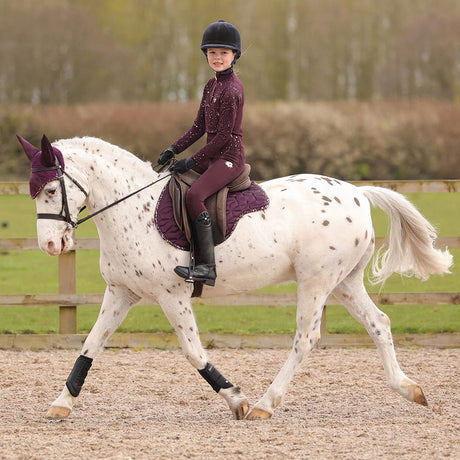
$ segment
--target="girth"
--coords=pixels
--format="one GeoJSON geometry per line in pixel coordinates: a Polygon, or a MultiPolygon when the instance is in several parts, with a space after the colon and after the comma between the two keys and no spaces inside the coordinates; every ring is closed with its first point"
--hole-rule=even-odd
{"type": "MultiPolygon", "coordinates": [[[[248,189],[252,183],[249,177],[251,168],[249,164],[245,164],[243,171],[237,178],[216,193],[212,195],[205,200],[205,205],[210,215],[212,223],[214,242],[215,245],[220,244],[225,238],[227,223],[226,209],[228,193],[242,191],[248,189]]],[[[186,194],[191,185],[202,175],[192,170],[190,170],[183,174],[174,174],[171,178],[169,184],[169,191],[172,201],[174,218],[177,225],[184,234],[189,242],[191,241],[191,229],[186,206],[186,194]]]]}

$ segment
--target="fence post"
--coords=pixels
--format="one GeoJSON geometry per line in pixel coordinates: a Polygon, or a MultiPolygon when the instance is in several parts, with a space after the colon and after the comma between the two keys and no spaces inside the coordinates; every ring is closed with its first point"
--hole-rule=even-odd
{"type": "MultiPolygon", "coordinates": [[[[59,294],[76,294],[76,251],[72,251],[59,255],[59,294]]],[[[59,306],[59,334],[77,334],[77,324],[76,305],[72,306],[59,306]]]]}
{"type": "Polygon", "coordinates": [[[325,304],[322,313],[321,323],[320,330],[321,338],[325,338],[328,333],[327,334],[326,315],[326,306],[325,304]]]}

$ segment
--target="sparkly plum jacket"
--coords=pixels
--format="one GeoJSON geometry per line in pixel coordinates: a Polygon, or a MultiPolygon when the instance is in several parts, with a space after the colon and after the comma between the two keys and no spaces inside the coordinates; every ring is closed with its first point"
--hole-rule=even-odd
{"type": "Polygon", "coordinates": [[[183,151],[207,133],[207,144],[193,156],[197,163],[208,163],[215,159],[220,158],[230,161],[237,165],[244,164],[245,158],[244,147],[242,141],[242,122],[244,99],[244,92],[243,85],[233,71],[227,74],[218,74],[207,82],[203,91],[203,95],[197,115],[192,127],[174,143],[179,153],[183,151]]]}

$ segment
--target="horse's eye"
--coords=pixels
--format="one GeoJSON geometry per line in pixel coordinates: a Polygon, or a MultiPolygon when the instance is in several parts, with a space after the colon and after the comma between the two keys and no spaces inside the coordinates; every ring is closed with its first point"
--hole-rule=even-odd
{"type": "Polygon", "coordinates": [[[56,188],[49,188],[47,189],[46,190],[46,194],[49,196],[54,196],[56,193],[56,188]]]}

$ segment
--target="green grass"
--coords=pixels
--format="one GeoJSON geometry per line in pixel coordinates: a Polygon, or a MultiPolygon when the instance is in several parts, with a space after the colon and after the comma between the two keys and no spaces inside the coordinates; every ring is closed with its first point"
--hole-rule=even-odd
{"type": "MultiPolygon", "coordinates": [[[[244,334],[271,333],[292,333],[295,329],[295,306],[204,306],[196,305],[195,312],[200,332],[210,332],[244,334]]],[[[0,294],[58,293],[58,259],[37,251],[0,251],[0,294]]],[[[393,333],[460,332],[460,309],[454,305],[426,305],[422,306],[384,306],[380,308],[391,317],[393,333]]],[[[57,333],[59,328],[58,307],[43,306],[39,307],[15,307],[0,307],[0,333],[57,333]]],[[[460,208],[460,194],[410,194],[409,197],[429,220],[439,228],[441,236],[460,235],[460,218],[457,213],[460,208]]],[[[35,237],[35,204],[30,198],[22,196],[0,196],[0,238],[35,237]]],[[[414,279],[408,279],[395,275],[388,280],[382,292],[390,292],[457,291],[460,284],[460,269],[456,262],[452,275],[436,276],[424,283],[414,279]]],[[[137,306],[132,309],[119,329],[120,332],[172,331],[159,306],[137,306]]],[[[98,268],[99,251],[78,251],[77,256],[77,292],[82,293],[104,292],[105,285],[98,268]]],[[[327,328],[330,333],[365,333],[364,329],[340,306],[328,306],[327,311],[327,328]]],[[[78,332],[87,333],[95,322],[100,306],[82,306],[77,309],[78,332]]],[[[373,214],[377,236],[384,236],[388,225],[387,215],[377,209],[373,214]]],[[[78,237],[97,237],[93,222],[87,222],[76,231],[78,237]]],[[[296,292],[296,283],[289,283],[265,288],[262,292],[296,292]]],[[[452,250],[455,262],[459,260],[460,250],[452,250]]],[[[369,287],[369,292],[379,291],[378,287],[369,287]]]]}
{"type": "MultiPolygon", "coordinates": [[[[206,306],[196,305],[194,309],[200,333],[207,332],[237,334],[293,334],[295,330],[295,306],[206,306]]],[[[460,332],[460,316],[457,305],[424,305],[422,306],[384,306],[380,308],[391,318],[393,333],[427,333],[460,332]]],[[[58,316],[58,306],[40,306],[38,307],[2,307],[0,311],[1,324],[0,333],[57,333],[59,329],[58,316]]],[[[129,313],[117,332],[168,332],[173,330],[159,306],[135,306],[129,313]]],[[[326,321],[328,333],[365,334],[364,328],[348,314],[343,306],[328,306],[326,321]]],[[[88,333],[97,318],[99,306],[80,306],[77,310],[78,333],[88,333]]]]}

